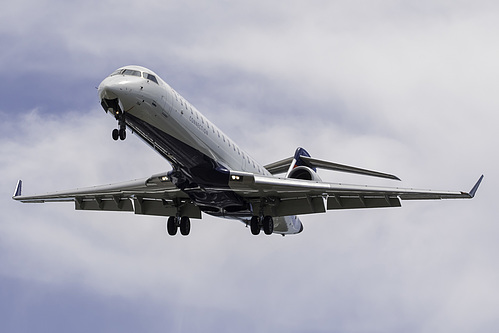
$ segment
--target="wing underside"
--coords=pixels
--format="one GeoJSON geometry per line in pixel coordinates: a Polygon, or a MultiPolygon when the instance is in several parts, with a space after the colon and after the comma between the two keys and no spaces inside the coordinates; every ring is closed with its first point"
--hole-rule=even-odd
{"type": "Polygon", "coordinates": [[[326,212],[326,210],[388,207],[397,207],[401,206],[400,200],[470,199],[474,196],[482,180],[482,175],[470,192],[454,191],[439,191],[367,186],[320,182],[296,179],[282,178],[242,173],[232,173],[230,184],[231,189],[252,203],[253,209],[258,211],[263,204],[266,213],[276,216],[296,215],[326,212]]]}
{"type": "Polygon", "coordinates": [[[128,211],[143,215],[174,216],[178,214],[192,218],[201,218],[201,212],[199,208],[192,203],[187,195],[174,186],[168,178],[166,174],[157,174],[145,179],[131,181],[115,184],[91,187],[66,191],[55,192],[42,195],[30,196],[22,196],[22,182],[19,181],[12,199],[26,203],[65,202],[74,202],[76,210],[121,211],[128,211]]]}
{"type": "MultiPolygon", "coordinates": [[[[284,216],[322,213],[328,210],[391,207],[401,207],[401,200],[469,199],[474,196],[484,176],[481,176],[470,192],[454,191],[439,191],[343,184],[266,176],[242,172],[231,172],[229,184],[230,189],[250,204],[253,212],[262,212],[266,215],[275,216],[284,216]]],[[[174,186],[164,172],[144,179],[115,184],[63,191],[33,196],[22,196],[22,182],[19,181],[12,199],[27,203],[62,202],[75,202],[75,210],[120,211],[127,211],[145,215],[170,216],[187,216],[191,218],[201,218],[201,209],[192,202],[187,194],[174,186]]]]}

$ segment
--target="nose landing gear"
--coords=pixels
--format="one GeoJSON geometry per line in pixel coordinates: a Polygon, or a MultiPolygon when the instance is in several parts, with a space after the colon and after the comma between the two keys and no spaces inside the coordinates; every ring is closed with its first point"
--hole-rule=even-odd
{"type": "Polygon", "coordinates": [[[117,141],[118,139],[122,140],[126,140],[126,129],[125,112],[121,108],[118,99],[109,99],[105,98],[101,101],[101,105],[105,111],[113,114],[118,122],[118,128],[112,131],[112,136],[113,140],[117,141]]]}
{"type": "Polygon", "coordinates": [[[121,140],[125,140],[126,138],[126,130],[125,128],[121,128],[119,129],[114,129],[112,132],[112,137],[116,142],[119,138],[121,140]]]}
{"type": "Polygon", "coordinates": [[[125,113],[118,109],[117,111],[110,109],[110,111],[114,113],[116,118],[118,121],[118,126],[119,128],[113,130],[112,132],[112,136],[113,140],[117,141],[118,139],[123,140],[127,139],[126,138],[126,130],[125,113]]]}

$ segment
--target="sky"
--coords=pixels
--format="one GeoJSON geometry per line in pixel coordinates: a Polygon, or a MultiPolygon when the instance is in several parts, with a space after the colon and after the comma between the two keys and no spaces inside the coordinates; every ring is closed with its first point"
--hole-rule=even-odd
{"type": "Polygon", "coordinates": [[[499,4],[495,1],[375,1],[127,1],[102,0],[92,1],[23,0],[3,3],[0,12],[0,173],[0,332],[496,332],[499,328],[499,241],[498,211],[492,189],[499,186],[498,134],[499,4]],[[205,216],[193,221],[190,237],[167,237],[164,218],[127,213],[75,212],[72,204],[23,204],[10,200],[18,179],[23,179],[25,195],[147,177],[170,169],[167,162],[131,134],[125,142],[114,142],[110,136],[116,122],[100,108],[96,87],[112,70],[133,63],[152,69],[263,165],[289,156],[301,145],[314,157],[395,174],[403,180],[399,183],[325,171],[319,172],[324,181],[468,191],[482,173],[486,176],[474,200],[402,202],[403,208],[339,211],[301,217],[305,230],[299,235],[282,237],[278,235],[254,237],[242,223],[205,216]]]}

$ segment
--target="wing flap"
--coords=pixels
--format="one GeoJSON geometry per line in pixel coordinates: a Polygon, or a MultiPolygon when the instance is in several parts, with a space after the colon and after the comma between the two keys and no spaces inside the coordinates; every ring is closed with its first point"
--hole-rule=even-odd
{"type": "Polygon", "coordinates": [[[171,200],[167,200],[149,199],[139,197],[133,199],[134,207],[135,214],[144,215],[167,216],[185,216],[196,219],[201,219],[201,212],[200,208],[196,206],[189,201],[185,201],[177,202],[171,200]]]}
{"type": "Polygon", "coordinates": [[[374,196],[352,195],[334,195],[327,198],[327,210],[348,209],[375,208],[400,207],[401,205],[400,201],[398,197],[391,196],[374,196]]]}
{"type": "Polygon", "coordinates": [[[113,198],[104,197],[86,198],[79,197],[75,197],[74,201],[75,203],[75,210],[87,210],[110,211],[124,211],[133,212],[134,210],[132,203],[129,198],[122,198],[118,196],[114,196],[113,198]]]}
{"type": "Polygon", "coordinates": [[[259,198],[252,200],[253,211],[259,212],[263,211],[263,215],[269,215],[275,217],[282,216],[299,215],[319,213],[323,213],[326,212],[325,200],[321,197],[303,196],[301,197],[286,198],[268,197],[263,201],[259,198]],[[264,205],[262,211],[262,203],[264,205]]]}

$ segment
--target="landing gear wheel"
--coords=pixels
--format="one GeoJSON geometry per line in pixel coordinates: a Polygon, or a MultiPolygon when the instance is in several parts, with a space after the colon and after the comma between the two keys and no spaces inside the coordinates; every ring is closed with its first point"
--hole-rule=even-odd
{"type": "MultiPolygon", "coordinates": [[[[126,130],[125,128],[121,128],[118,132],[119,132],[119,136],[120,140],[125,140],[126,138],[126,130]]],[[[113,132],[113,138],[114,136],[114,130],[113,132]]]]}
{"type": "Polygon", "coordinates": [[[259,234],[261,229],[260,226],[260,220],[258,216],[254,216],[251,218],[250,225],[251,232],[253,235],[257,235],[259,234]]]}
{"type": "Polygon", "coordinates": [[[177,228],[178,230],[177,222],[177,218],[174,216],[170,216],[168,219],[166,227],[167,231],[170,236],[173,236],[177,234],[177,228]]]}
{"type": "Polygon", "coordinates": [[[112,136],[113,140],[117,141],[119,137],[119,131],[118,129],[114,129],[112,132],[112,136]]]}
{"type": "Polygon", "coordinates": [[[263,219],[263,229],[265,234],[268,235],[272,234],[273,232],[274,227],[273,218],[270,216],[265,216],[263,219]]]}
{"type": "Polygon", "coordinates": [[[185,236],[189,235],[190,231],[191,225],[189,217],[183,216],[180,221],[180,233],[184,236],[185,236]]]}

